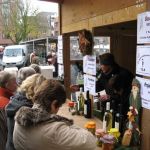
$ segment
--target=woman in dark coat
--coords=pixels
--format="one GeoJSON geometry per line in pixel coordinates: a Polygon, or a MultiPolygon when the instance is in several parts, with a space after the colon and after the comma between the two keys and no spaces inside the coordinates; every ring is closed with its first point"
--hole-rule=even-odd
{"type": "Polygon", "coordinates": [[[32,107],[33,104],[32,99],[33,95],[34,97],[34,92],[35,92],[37,88],[45,79],[41,74],[33,74],[25,79],[22,83],[18,89],[16,94],[12,97],[9,103],[6,108],[7,119],[8,133],[7,139],[6,150],[14,150],[13,138],[14,122],[14,117],[19,108],[21,108],[23,106],[32,107]]]}

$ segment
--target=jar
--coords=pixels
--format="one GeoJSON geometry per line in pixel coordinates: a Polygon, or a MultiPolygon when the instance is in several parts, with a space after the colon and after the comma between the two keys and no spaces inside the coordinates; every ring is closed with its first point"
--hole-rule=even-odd
{"type": "Polygon", "coordinates": [[[70,101],[69,103],[68,101],[69,111],[69,112],[74,109],[74,102],[70,101]]]}
{"type": "Polygon", "coordinates": [[[87,127],[87,130],[93,134],[94,135],[95,135],[96,125],[97,124],[93,121],[88,122],[85,126],[86,129],[87,127]]]}
{"type": "Polygon", "coordinates": [[[102,137],[106,134],[104,130],[102,129],[97,129],[95,133],[97,140],[97,142],[96,143],[98,147],[102,147],[102,141],[99,139],[102,137]]]}

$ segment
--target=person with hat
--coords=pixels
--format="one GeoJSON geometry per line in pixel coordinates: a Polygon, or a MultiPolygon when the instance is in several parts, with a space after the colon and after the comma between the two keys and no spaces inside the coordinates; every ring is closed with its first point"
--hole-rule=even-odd
{"type": "MultiPolygon", "coordinates": [[[[109,81],[113,76],[118,75],[119,75],[120,79],[119,79],[120,81],[118,82],[123,82],[124,85],[122,85],[124,89],[128,90],[130,93],[131,88],[131,84],[133,79],[133,74],[128,70],[118,65],[115,61],[113,54],[109,53],[105,53],[99,56],[100,60],[100,68],[99,73],[100,71],[96,84],[96,91],[98,92],[102,90],[105,90],[107,95],[109,95],[111,96],[114,91],[113,87],[110,86],[109,81]]],[[[104,98],[102,95],[101,99],[104,100],[109,98],[109,96],[105,96],[104,98]]],[[[117,81],[116,82],[117,84],[117,81]]]]}
{"type": "MultiPolygon", "coordinates": [[[[100,65],[100,68],[98,72],[97,72],[96,91],[97,92],[101,92],[99,91],[105,90],[106,95],[100,95],[100,99],[102,103],[102,107],[103,107],[105,111],[105,106],[107,101],[111,101],[111,103],[113,99],[114,103],[114,111],[118,111],[118,105],[120,104],[124,107],[121,111],[121,112],[127,119],[126,115],[128,111],[129,105],[129,98],[131,90],[133,77],[134,77],[132,73],[128,70],[118,65],[115,60],[113,54],[109,53],[105,53],[99,56],[100,65]]],[[[80,86],[84,86],[82,85],[71,85],[73,86],[70,86],[72,92],[78,91],[80,86]]]]}

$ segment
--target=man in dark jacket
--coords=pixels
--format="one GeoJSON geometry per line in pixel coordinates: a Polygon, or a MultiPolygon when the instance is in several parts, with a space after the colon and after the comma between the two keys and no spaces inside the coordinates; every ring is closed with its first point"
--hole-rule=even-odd
{"type": "Polygon", "coordinates": [[[131,85],[133,78],[133,74],[131,72],[124,68],[119,66],[116,62],[115,63],[114,56],[110,53],[106,53],[104,54],[103,54],[99,56],[100,58],[100,68],[99,75],[97,77],[96,87],[96,91],[98,92],[102,90],[105,90],[107,95],[108,95],[112,96],[111,95],[113,91],[113,88],[112,90],[109,84],[109,81],[113,76],[118,75],[120,76],[120,81],[124,81],[124,90],[127,90],[129,93],[131,89],[131,85]]]}
{"type": "MultiPolygon", "coordinates": [[[[120,104],[121,103],[126,105],[126,109],[124,110],[122,110],[124,114],[126,113],[129,105],[129,96],[131,89],[131,84],[133,79],[133,75],[131,72],[124,68],[119,66],[115,61],[114,56],[110,53],[105,53],[101,55],[100,56],[100,69],[98,73],[97,74],[96,88],[96,92],[98,92],[104,90],[105,90],[106,94],[107,95],[100,95],[101,102],[102,100],[103,102],[103,106],[105,110],[105,105],[106,101],[115,101],[115,105],[114,103],[115,109],[117,109],[119,103],[120,104]],[[124,94],[120,95],[126,99],[124,101],[120,99],[117,93],[118,91],[116,93],[114,92],[115,90],[113,85],[110,85],[113,83],[110,83],[111,79],[117,75],[118,75],[120,79],[119,80],[120,83],[122,84],[121,87],[124,92],[123,92],[124,94]],[[127,103],[124,103],[125,102],[127,103]]],[[[79,86],[74,85],[70,87],[72,91],[77,91],[79,88],[79,86]]],[[[116,79],[115,82],[118,82],[116,79]]]]}

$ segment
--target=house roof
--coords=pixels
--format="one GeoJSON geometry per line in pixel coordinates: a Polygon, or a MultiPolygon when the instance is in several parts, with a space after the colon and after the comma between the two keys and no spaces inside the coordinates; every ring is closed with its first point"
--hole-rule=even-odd
{"type": "Polygon", "coordinates": [[[63,3],[64,0],[40,0],[42,1],[46,1],[50,2],[61,3],[59,4],[63,3]]]}
{"type": "Polygon", "coordinates": [[[8,39],[0,39],[0,45],[9,45],[13,44],[12,40],[8,39]]]}

